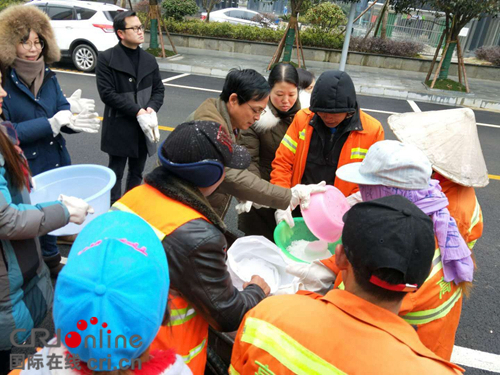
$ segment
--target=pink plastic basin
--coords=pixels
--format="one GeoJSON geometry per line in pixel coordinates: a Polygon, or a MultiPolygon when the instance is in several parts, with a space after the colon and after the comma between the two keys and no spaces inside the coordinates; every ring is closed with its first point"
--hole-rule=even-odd
{"type": "Polygon", "coordinates": [[[341,236],[344,223],[342,219],[344,214],[351,208],[345,196],[334,186],[328,185],[324,193],[320,193],[312,194],[309,206],[307,209],[302,210],[302,215],[307,226],[316,237],[324,241],[330,242],[336,242],[341,236]]]}

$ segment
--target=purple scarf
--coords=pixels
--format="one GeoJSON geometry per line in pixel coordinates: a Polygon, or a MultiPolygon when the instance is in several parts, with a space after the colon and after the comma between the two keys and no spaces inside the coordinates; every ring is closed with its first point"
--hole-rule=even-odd
{"type": "Polygon", "coordinates": [[[426,214],[431,216],[434,226],[435,233],[441,253],[441,261],[443,265],[444,280],[447,282],[454,281],[457,285],[463,281],[472,282],[474,266],[471,256],[471,252],[458,230],[455,219],[451,217],[447,208],[449,203],[447,198],[442,191],[439,181],[431,179],[427,189],[417,190],[407,190],[379,185],[374,186],[364,185],[359,185],[361,195],[364,201],[368,201],[392,195],[400,195],[406,198],[412,202],[426,214]]]}

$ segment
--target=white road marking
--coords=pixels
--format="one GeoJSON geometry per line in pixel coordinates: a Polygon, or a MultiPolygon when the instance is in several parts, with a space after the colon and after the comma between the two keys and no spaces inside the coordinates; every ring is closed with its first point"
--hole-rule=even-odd
{"type": "Polygon", "coordinates": [[[458,346],[454,346],[454,349],[452,355],[451,362],[464,366],[475,368],[492,372],[500,373],[500,355],[479,351],[458,346]]]}
{"type": "Polygon", "coordinates": [[[186,73],[182,74],[167,78],[162,80],[163,83],[165,83],[173,80],[182,78],[190,75],[190,73],[186,73]]]}
{"type": "Polygon", "coordinates": [[[200,91],[212,92],[217,93],[221,93],[221,90],[217,90],[202,88],[188,86],[166,83],[165,86],[174,87],[180,88],[189,89],[200,91]]]}
{"type": "Polygon", "coordinates": [[[415,113],[416,112],[422,112],[421,110],[416,103],[412,100],[407,100],[407,101],[415,113]]]}
{"type": "MultiPolygon", "coordinates": [[[[201,91],[217,93],[221,93],[220,90],[209,89],[189,86],[179,85],[167,83],[168,81],[184,77],[190,75],[190,73],[186,73],[171,77],[163,80],[165,86],[201,91]]],[[[363,111],[376,113],[387,114],[391,114],[389,115],[400,113],[398,112],[379,110],[364,108],[362,108],[363,111]]],[[[86,73],[80,72],[75,72],[53,69],[55,71],[62,73],[81,75],[91,76],[95,76],[95,74],[86,73]]],[[[422,112],[418,106],[414,101],[408,100],[408,102],[415,112],[422,112]]],[[[490,127],[495,128],[500,128],[500,125],[487,124],[483,123],[477,123],[478,126],[490,127]]]]}

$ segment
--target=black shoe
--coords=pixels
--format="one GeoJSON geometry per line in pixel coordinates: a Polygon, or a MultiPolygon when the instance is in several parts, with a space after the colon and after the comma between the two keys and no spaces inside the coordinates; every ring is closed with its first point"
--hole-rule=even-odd
{"type": "Polygon", "coordinates": [[[50,271],[51,277],[56,278],[63,267],[65,265],[61,263],[61,256],[59,252],[58,254],[48,257],[43,257],[44,261],[48,267],[50,271]]]}

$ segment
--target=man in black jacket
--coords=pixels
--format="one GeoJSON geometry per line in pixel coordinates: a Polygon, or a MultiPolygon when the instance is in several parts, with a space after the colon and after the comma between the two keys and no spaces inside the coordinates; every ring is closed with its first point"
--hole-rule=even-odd
{"type": "Polygon", "coordinates": [[[161,165],[145,176],[145,183],[129,192],[113,205],[112,209],[135,213],[149,223],[162,241],[168,260],[171,285],[169,300],[170,325],[160,329],[152,349],[173,349],[185,359],[194,374],[203,374],[206,358],[206,351],[209,325],[215,329],[225,332],[235,331],[246,313],[270,293],[270,288],[260,276],[253,276],[240,292],[233,285],[226,264],[226,227],[206,199],[223,181],[226,167],[244,169],[248,167],[251,160],[250,155],[244,147],[234,144],[222,125],[209,121],[192,121],[178,126],[162,145],[158,154],[161,165]]]}
{"type": "Polygon", "coordinates": [[[159,140],[158,120],[156,115],[163,103],[164,89],[156,59],[151,55],[141,49],[139,45],[144,42],[144,28],[134,11],[120,12],[114,19],[113,26],[119,42],[115,47],[111,48],[99,55],[96,70],[97,86],[101,100],[105,103],[104,119],[102,129],[101,150],[109,154],[109,168],[115,172],[117,179],[116,183],[111,192],[111,201],[115,203],[121,196],[122,179],[127,161],[129,166],[126,187],[127,191],[141,184],[143,172],[148,154],[153,155],[156,151],[156,144],[159,140]]]}

